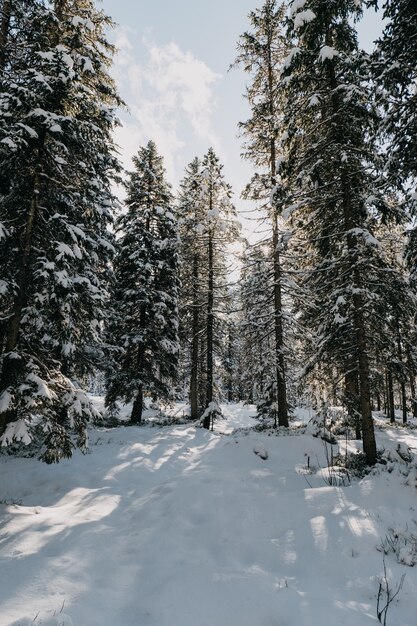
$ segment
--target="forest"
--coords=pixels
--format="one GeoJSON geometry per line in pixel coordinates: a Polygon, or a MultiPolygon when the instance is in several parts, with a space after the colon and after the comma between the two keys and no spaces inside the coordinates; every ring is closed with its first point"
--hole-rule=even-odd
{"type": "MultiPolygon", "coordinates": [[[[0,625],[88,626],[289,625],[323,626],[328,624],[412,626],[417,579],[408,570],[417,562],[417,522],[414,505],[417,474],[417,7],[414,0],[265,0],[249,14],[230,64],[245,73],[249,117],[238,124],[243,157],[253,172],[244,189],[232,189],[225,176],[221,155],[212,147],[186,164],[177,190],[169,183],[162,155],[153,138],[138,147],[128,172],[122,166],[115,138],[119,111],[129,106],[120,95],[112,68],[114,23],[95,0],[0,0],[0,465],[5,487],[0,492],[0,517],[6,524],[3,577],[14,555],[39,554],[30,567],[44,569],[46,537],[81,524],[115,515],[126,542],[108,557],[136,575],[127,555],[139,521],[140,485],[152,488],[144,502],[145,528],[160,529],[150,541],[155,561],[169,559],[167,581],[138,537],[136,560],[143,563],[148,610],[120,599],[116,577],[113,601],[104,597],[72,611],[65,606],[67,593],[42,580],[16,597],[11,581],[0,598],[0,625]],[[281,574],[292,558],[275,567],[258,541],[264,531],[274,546],[301,534],[307,490],[324,501],[310,517],[315,546],[325,561],[314,560],[312,548],[298,541],[299,558],[312,559],[319,572],[281,574]],[[200,619],[177,581],[166,596],[177,567],[185,588],[205,580],[219,606],[205,605],[200,619]],[[382,33],[370,53],[359,46],[357,25],[369,9],[383,18],[382,33]],[[337,499],[353,498],[340,507],[355,512],[359,549],[338,533],[333,517],[337,499]],[[330,574],[330,562],[349,553],[348,579],[352,581],[378,561],[379,571],[364,573],[363,593],[342,582],[339,566],[330,574]],[[255,597],[261,569],[275,585],[257,608],[255,597]],[[337,601],[328,599],[315,576],[338,581],[337,601]],[[181,562],[169,540],[171,512],[185,557],[181,562]],[[323,517],[334,522],[333,547],[316,528],[323,517]],[[262,562],[256,564],[238,541],[239,525],[262,562]],[[242,228],[241,199],[249,202],[252,233],[242,228]],[[21,522],[30,511],[39,514],[48,531],[21,522]],[[106,491],[128,471],[112,506],[106,491]],[[157,578],[163,606],[157,614],[158,592],[146,580],[146,570],[157,578]],[[291,513],[290,481],[304,493],[291,513]],[[228,548],[242,560],[236,572],[227,560],[228,548]],[[177,454],[184,467],[158,468],[177,454]],[[224,565],[207,566],[208,553],[225,559],[224,565]],[[251,604],[245,610],[243,578],[251,589],[251,604]],[[276,538],[272,516],[284,522],[276,538]],[[237,475],[250,476],[246,492],[237,475]],[[274,614],[275,593],[283,612],[274,614]],[[97,506],[88,499],[101,490],[97,506]],[[200,527],[205,552],[199,553],[200,527]],[[357,495],[341,496],[349,486],[357,495]],[[31,540],[18,539],[32,529],[31,540]]],[[[83,582],[97,597],[106,541],[100,530],[90,545],[85,530],[77,549],[96,564],[83,582]]],[[[74,587],[69,604],[77,604],[77,557],[73,555],[64,588],[74,587]]],[[[17,583],[22,574],[18,564],[10,566],[17,583]]],[[[56,545],[45,557],[64,555],[56,545]]],[[[57,563],[52,570],[59,579],[62,566],[57,563]]]]}

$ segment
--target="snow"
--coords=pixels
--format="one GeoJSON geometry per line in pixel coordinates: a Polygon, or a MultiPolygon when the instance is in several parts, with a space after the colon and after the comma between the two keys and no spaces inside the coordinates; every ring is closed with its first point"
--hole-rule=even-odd
{"type": "Polygon", "coordinates": [[[57,245],[58,254],[56,258],[59,260],[63,258],[61,257],[68,256],[74,259],[74,253],[72,249],[66,244],[63,242],[58,242],[57,245]]]}
{"type": "Polygon", "coordinates": [[[5,137],[7,138],[2,139],[0,143],[7,145],[7,146],[13,150],[16,150],[18,146],[17,145],[10,137],[5,137]]]}
{"type": "Polygon", "coordinates": [[[293,15],[298,11],[304,7],[307,1],[308,0],[295,0],[291,3],[290,10],[290,14],[293,15]]]}
{"type": "MultiPolygon", "coordinates": [[[[213,433],[192,424],[94,429],[90,434],[90,454],[76,453],[74,458],[51,467],[29,458],[1,457],[0,516],[2,524],[0,555],[3,573],[0,589],[1,626],[40,624],[50,626],[311,626],[377,626],[376,603],[378,580],[383,574],[381,545],[390,530],[404,537],[416,531],[415,477],[396,451],[417,450],[417,430],[390,426],[378,418],[377,440],[392,464],[385,472],[379,469],[345,487],[329,484],[323,441],[298,426],[312,415],[308,409],[299,410],[290,435],[253,431],[253,407],[225,403],[213,433]]],[[[388,612],[388,625],[414,626],[417,569],[404,564],[412,560],[403,540],[396,555],[387,549],[384,558],[391,587],[406,573],[402,590],[388,612]]]]}
{"type": "Polygon", "coordinates": [[[5,432],[0,438],[1,446],[6,447],[14,442],[21,442],[28,446],[31,443],[32,439],[29,433],[27,423],[23,420],[18,420],[7,425],[5,432]]]}
{"type": "Polygon", "coordinates": [[[316,18],[316,15],[312,10],[308,9],[307,10],[298,12],[295,16],[294,19],[294,27],[296,30],[300,28],[306,24],[312,21],[316,18]]]}
{"type": "Polygon", "coordinates": [[[321,48],[319,55],[319,59],[322,63],[323,62],[328,59],[330,60],[334,58],[334,57],[338,55],[338,51],[334,48],[326,45],[321,48]]]}

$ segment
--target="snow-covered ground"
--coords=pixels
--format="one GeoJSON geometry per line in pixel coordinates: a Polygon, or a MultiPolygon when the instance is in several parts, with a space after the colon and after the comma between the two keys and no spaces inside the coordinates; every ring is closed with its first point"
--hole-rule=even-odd
{"type": "Polygon", "coordinates": [[[251,407],[228,405],[222,407],[227,420],[218,421],[214,433],[189,425],[126,427],[91,432],[91,453],[49,467],[34,459],[1,457],[0,518],[0,626],[358,626],[378,625],[376,613],[379,580],[383,574],[383,553],[377,550],[385,541],[387,579],[394,592],[404,573],[403,586],[387,613],[387,626],[416,626],[417,569],[397,561],[413,562],[417,545],[416,462],[402,459],[409,446],[417,453],[417,430],[385,426],[377,431],[379,446],[391,450],[389,465],[345,486],[330,486],[323,442],[307,432],[284,436],[250,430],[254,424],[251,407]],[[389,550],[388,539],[398,553],[389,550]],[[401,442],[400,454],[394,452],[401,442]]]}

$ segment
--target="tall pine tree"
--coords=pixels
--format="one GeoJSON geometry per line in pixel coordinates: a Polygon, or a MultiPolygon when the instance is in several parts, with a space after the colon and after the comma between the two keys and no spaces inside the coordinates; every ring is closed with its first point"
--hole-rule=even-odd
{"type": "Polygon", "coordinates": [[[131,423],[141,423],[145,394],[149,394],[158,400],[171,400],[173,396],[173,384],[177,380],[179,351],[178,338],[178,295],[179,279],[177,223],[170,186],[166,181],[162,158],[158,154],[155,144],[151,141],[133,158],[134,168],[127,183],[126,213],[117,220],[117,230],[120,236],[115,264],[115,286],[113,296],[114,318],[110,326],[109,340],[114,347],[114,358],[108,374],[106,404],[113,407],[118,399],[133,403],[131,423]]]}
{"type": "Polygon", "coordinates": [[[284,336],[283,275],[281,252],[280,216],[284,207],[285,188],[277,170],[278,159],[281,155],[279,138],[281,116],[279,71],[287,51],[287,42],[283,29],[283,23],[286,7],[275,0],[266,0],[261,9],[255,10],[248,15],[253,31],[242,34],[238,46],[238,53],[236,64],[242,65],[252,78],[246,92],[246,96],[251,108],[252,115],[246,122],[239,124],[246,139],[244,157],[250,160],[258,170],[246,190],[245,197],[262,202],[272,227],[272,234],[270,243],[273,278],[271,282],[271,302],[273,302],[273,323],[275,343],[274,357],[276,401],[279,426],[288,426],[287,390],[284,336]]]}
{"type": "Polygon", "coordinates": [[[0,167],[1,171],[0,214],[4,235],[0,242],[1,276],[2,351],[0,385],[0,427],[3,443],[18,438],[28,441],[27,425],[39,423],[44,442],[44,459],[51,462],[70,455],[73,447],[71,432],[76,431],[80,445],[85,445],[85,424],[94,412],[87,398],[73,381],[75,375],[92,371],[100,356],[100,333],[105,313],[109,264],[113,249],[108,227],[112,219],[113,198],[110,185],[119,166],[113,153],[112,132],[115,121],[113,110],[120,102],[108,71],[113,49],[107,42],[105,32],[111,22],[103,12],[97,10],[91,0],[57,0],[53,2],[16,0],[12,3],[8,24],[12,31],[18,54],[7,55],[8,29],[2,23],[2,41],[6,43],[0,89],[0,167]]]}
{"type": "Polygon", "coordinates": [[[376,448],[371,408],[371,371],[373,346],[385,333],[385,325],[378,325],[378,309],[384,304],[392,270],[376,235],[377,228],[391,220],[401,219],[401,212],[381,195],[375,176],[376,149],[372,139],[376,117],[370,105],[369,93],[360,73],[362,59],[352,21],[359,17],[360,9],[354,0],[308,0],[301,4],[294,1],[289,31],[295,42],[286,64],[284,84],[287,92],[286,122],[288,126],[287,148],[290,153],[285,165],[294,189],[294,224],[303,234],[309,254],[304,269],[303,287],[306,292],[308,305],[304,312],[304,320],[315,336],[315,362],[333,363],[346,378],[346,387],[357,390],[357,411],[360,416],[366,460],[371,466],[376,460],[376,448]]]}

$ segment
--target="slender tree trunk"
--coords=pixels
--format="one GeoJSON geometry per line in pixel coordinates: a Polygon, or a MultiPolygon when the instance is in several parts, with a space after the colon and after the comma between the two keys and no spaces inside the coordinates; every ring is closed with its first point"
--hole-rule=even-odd
{"type": "MultiPolygon", "coordinates": [[[[282,274],[279,245],[279,234],[277,210],[272,202],[271,210],[272,224],[272,249],[274,284],[274,326],[276,361],[277,397],[278,411],[278,425],[288,427],[288,412],[285,370],[284,343],[283,320],[282,291],[282,274]]],[[[275,117],[274,97],[275,99],[274,86],[274,77],[271,52],[272,40],[269,32],[268,49],[268,79],[269,101],[269,111],[272,121],[275,117]]],[[[270,161],[271,191],[276,187],[276,144],[274,135],[270,141],[270,161]]]]}
{"type": "Polygon", "coordinates": [[[233,345],[232,346],[233,341],[232,332],[229,326],[228,333],[228,363],[227,367],[228,381],[228,392],[227,396],[228,398],[228,402],[233,402],[233,369],[232,365],[233,345]]]}
{"type": "Polygon", "coordinates": [[[390,423],[395,423],[395,409],[394,402],[393,379],[391,369],[387,369],[387,392],[388,416],[390,420],[390,423]]]}
{"type": "Polygon", "coordinates": [[[2,6],[0,26],[0,73],[4,70],[5,67],[7,54],[6,54],[8,38],[10,24],[11,12],[11,0],[3,0],[2,6]]]}
{"type": "Polygon", "coordinates": [[[190,398],[191,418],[194,420],[198,418],[198,374],[199,352],[199,310],[197,293],[198,295],[198,281],[199,275],[198,258],[196,253],[193,258],[193,271],[192,276],[193,280],[192,291],[193,289],[192,332],[191,361],[190,392],[190,398]]]}
{"type": "MultiPolygon", "coordinates": [[[[143,385],[142,383],[138,385],[137,394],[133,404],[130,420],[131,424],[139,424],[142,422],[143,404],[143,385]]],[[[139,344],[138,348],[137,367],[139,376],[142,376],[144,368],[145,346],[143,337],[142,340],[139,344]]],[[[141,304],[139,326],[142,335],[145,333],[147,320],[146,319],[146,304],[141,304]]]]}
{"type": "MultiPolygon", "coordinates": [[[[402,420],[403,424],[407,424],[407,410],[406,389],[404,375],[404,371],[401,371],[400,388],[401,396],[402,416],[402,420]]],[[[398,353],[398,358],[401,364],[403,364],[403,353],[400,332],[397,337],[398,353]]],[[[397,318],[397,327],[400,331],[400,323],[397,318]]]]}
{"type": "Polygon", "coordinates": [[[417,406],[416,395],[415,380],[415,376],[413,364],[410,352],[408,349],[407,354],[407,359],[409,374],[409,378],[411,397],[411,403],[412,413],[413,417],[417,417],[417,406]]]}
{"type": "Polygon", "coordinates": [[[406,389],[405,382],[403,379],[400,384],[401,388],[401,393],[402,413],[402,420],[403,424],[407,424],[407,406],[406,389]]]}
{"type": "Polygon", "coordinates": [[[376,463],[377,452],[371,404],[370,381],[370,370],[364,317],[363,312],[363,300],[360,294],[362,289],[362,277],[356,265],[355,256],[357,248],[357,238],[352,231],[357,225],[355,221],[350,202],[350,188],[342,172],[342,181],[344,193],[344,200],[343,205],[345,228],[347,232],[347,246],[353,257],[353,279],[355,290],[353,297],[353,322],[355,331],[356,351],[358,366],[359,396],[359,404],[362,426],[363,449],[366,457],[367,464],[371,466],[376,463]]]}
{"type": "Polygon", "coordinates": [[[143,406],[143,385],[139,385],[136,397],[134,401],[130,419],[131,424],[137,424],[135,425],[141,424],[142,420],[143,406]]]}
{"type": "Polygon", "coordinates": [[[360,296],[354,296],[354,300],[359,299],[355,304],[355,326],[358,350],[359,378],[360,400],[360,404],[362,423],[363,447],[366,458],[367,464],[371,466],[376,463],[377,453],[370,397],[370,375],[365,332],[365,327],[362,310],[362,305],[360,296]]]}
{"type": "MultiPolygon", "coordinates": [[[[213,363],[214,353],[213,349],[214,327],[214,314],[213,310],[214,304],[214,249],[213,234],[210,229],[209,233],[208,244],[208,290],[207,313],[207,345],[206,400],[206,408],[213,400],[213,363]]],[[[210,416],[206,416],[203,426],[208,429],[210,428],[210,416]]],[[[212,209],[212,196],[210,193],[210,212],[212,209]]]]}
{"type": "MultiPolygon", "coordinates": [[[[145,337],[147,322],[147,311],[146,304],[142,303],[140,307],[139,329],[142,335],[142,339],[139,344],[138,348],[137,367],[139,375],[141,378],[144,372],[145,360],[145,337]]],[[[144,393],[143,384],[141,383],[138,387],[136,397],[134,401],[130,418],[131,424],[141,424],[142,420],[143,406],[143,399],[144,393]]],[[[148,217],[145,224],[146,231],[150,231],[150,217],[148,217]]],[[[149,185],[148,188],[148,198],[151,198],[151,190],[149,185]]],[[[148,200],[148,207],[149,211],[148,216],[150,213],[150,200],[148,200]]]]}
{"type": "Polygon", "coordinates": [[[362,436],[361,431],[361,424],[359,400],[359,389],[358,372],[356,364],[352,363],[345,375],[345,388],[346,406],[350,420],[355,426],[355,440],[361,440],[362,436]]]}
{"type": "MultiPolygon", "coordinates": [[[[17,281],[17,294],[14,301],[13,311],[9,321],[6,333],[5,349],[4,350],[5,354],[0,381],[0,393],[1,393],[16,382],[19,370],[22,366],[21,359],[17,358],[14,352],[17,346],[20,330],[23,311],[27,303],[27,289],[29,284],[30,274],[30,258],[34,231],[38,208],[40,190],[39,175],[37,170],[34,176],[33,193],[22,238],[22,245],[19,271],[17,281]]],[[[0,413],[0,433],[3,432],[7,424],[15,419],[15,413],[7,410],[0,413]]]]}

